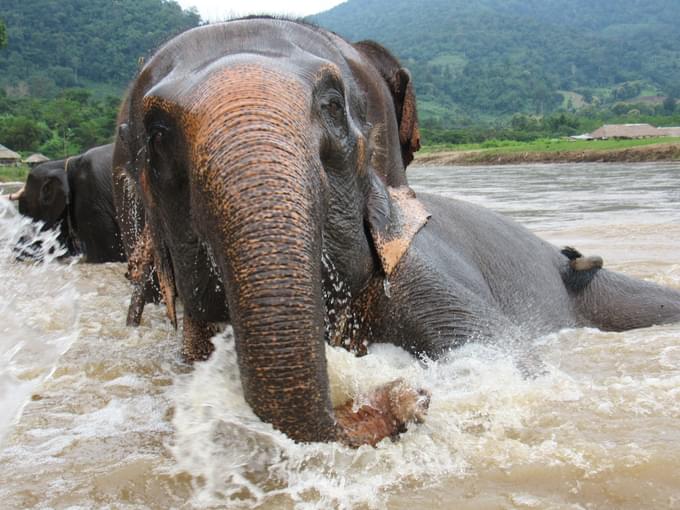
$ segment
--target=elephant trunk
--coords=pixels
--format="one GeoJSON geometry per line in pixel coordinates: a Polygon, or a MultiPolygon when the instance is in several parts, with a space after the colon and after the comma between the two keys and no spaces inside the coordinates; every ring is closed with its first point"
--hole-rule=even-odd
{"type": "MultiPolygon", "coordinates": [[[[290,217],[283,225],[273,217],[263,218],[250,210],[244,232],[234,225],[234,244],[227,262],[228,302],[232,314],[240,372],[245,398],[259,417],[298,441],[326,441],[336,439],[329,393],[323,333],[320,257],[318,238],[312,226],[298,218],[293,227],[290,217]]],[[[249,201],[258,201],[254,198],[244,198],[249,201]]]]}
{"type": "Polygon", "coordinates": [[[21,189],[14,193],[7,195],[9,200],[13,201],[17,201],[24,195],[25,191],[25,187],[22,187],[21,189]]]}
{"type": "Polygon", "coordinates": [[[220,129],[208,125],[195,132],[192,200],[203,225],[196,225],[210,245],[222,274],[235,335],[239,368],[245,398],[259,417],[298,441],[332,441],[337,434],[329,393],[325,354],[321,282],[321,169],[304,112],[307,95],[280,76],[273,80],[262,70],[245,69],[235,83],[233,73],[212,82],[223,91],[218,112],[212,111],[209,118],[219,119],[220,129]]]}

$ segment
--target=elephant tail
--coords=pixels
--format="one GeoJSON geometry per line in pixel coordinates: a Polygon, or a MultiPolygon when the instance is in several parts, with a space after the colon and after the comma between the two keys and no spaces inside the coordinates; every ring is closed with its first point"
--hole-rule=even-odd
{"type": "Polygon", "coordinates": [[[568,262],[562,270],[562,278],[568,290],[576,292],[580,291],[587,287],[593,279],[595,275],[603,266],[603,259],[599,256],[584,256],[579,251],[572,247],[567,246],[561,250],[561,254],[567,258],[568,262]]]}

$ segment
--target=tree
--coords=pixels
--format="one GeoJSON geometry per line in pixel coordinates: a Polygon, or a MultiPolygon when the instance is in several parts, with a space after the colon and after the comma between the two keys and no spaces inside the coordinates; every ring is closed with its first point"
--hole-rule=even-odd
{"type": "Polygon", "coordinates": [[[7,44],[7,38],[6,29],[4,23],[2,19],[0,19],[0,49],[6,46],[7,44]]]}
{"type": "Polygon", "coordinates": [[[71,139],[74,133],[74,129],[83,122],[83,118],[81,106],[77,101],[73,100],[70,91],[66,91],[56,99],[49,104],[44,113],[44,117],[49,127],[56,132],[62,141],[63,157],[69,155],[69,147],[72,143],[71,139]]]}
{"type": "Polygon", "coordinates": [[[665,99],[662,104],[662,111],[668,115],[672,115],[675,111],[677,106],[676,103],[676,98],[672,95],[668,95],[665,99]]]}
{"type": "Polygon", "coordinates": [[[10,146],[17,150],[31,151],[35,150],[50,137],[50,131],[45,125],[37,122],[27,117],[21,116],[16,117],[11,116],[0,119],[0,138],[10,146]]]}

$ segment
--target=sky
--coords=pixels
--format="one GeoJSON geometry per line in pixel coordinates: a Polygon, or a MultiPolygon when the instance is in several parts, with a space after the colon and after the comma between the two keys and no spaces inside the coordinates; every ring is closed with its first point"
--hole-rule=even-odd
{"type": "Polygon", "coordinates": [[[295,16],[305,16],[327,10],[343,2],[345,0],[176,0],[184,8],[195,7],[203,19],[209,21],[218,21],[237,16],[241,16],[249,14],[281,14],[295,16]]]}

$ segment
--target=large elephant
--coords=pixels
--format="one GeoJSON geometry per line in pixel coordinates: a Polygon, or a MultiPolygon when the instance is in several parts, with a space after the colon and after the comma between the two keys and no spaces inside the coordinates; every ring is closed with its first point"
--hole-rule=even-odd
{"type": "Polygon", "coordinates": [[[520,338],[568,326],[588,325],[616,330],[680,320],[680,293],[603,270],[599,259],[582,257],[574,250],[561,251],[511,221],[479,207],[426,194],[416,196],[407,185],[405,169],[419,145],[415,101],[409,75],[385,49],[374,43],[350,44],[334,34],[298,21],[252,18],[201,27],[182,34],[162,47],[144,68],[130,90],[127,112],[119,128],[116,152],[144,203],[157,268],[184,303],[185,350],[189,357],[205,356],[213,323],[231,318],[244,396],[257,415],[298,441],[357,440],[343,418],[336,420],[329,396],[324,340],[360,351],[370,342],[392,342],[417,355],[437,356],[457,345],[475,338],[520,338]]]}
{"type": "Polygon", "coordinates": [[[125,257],[113,202],[112,179],[111,172],[112,166],[113,144],[93,148],[78,156],[43,163],[32,168],[22,189],[9,197],[18,201],[18,208],[20,213],[44,224],[45,229],[58,228],[60,240],[70,255],[83,254],[87,262],[95,263],[124,261],[125,257]]]}

